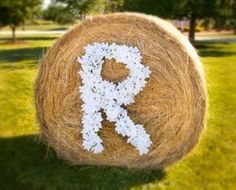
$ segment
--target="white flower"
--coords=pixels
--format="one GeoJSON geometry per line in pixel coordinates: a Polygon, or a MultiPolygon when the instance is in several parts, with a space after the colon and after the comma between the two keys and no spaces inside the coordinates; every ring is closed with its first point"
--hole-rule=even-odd
{"type": "Polygon", "coordinates": [[[118,134],[128,137],[127,142],[132,144],[139,151],[140,155],[147,154],[148,150],[152,143],[149,136],[146,132],[142,125],[134,124],[132,120],[130,119],[126,110],[121,107],[121,105],[126,105],[134,103],[134,96],[138,94],[144,87],[146,83],[145,79],[150,77],[151,72],[148,66],[141,64],[142,57],[138,48],[124,45],[118,45],[114,43],[110,45],[107,43],[96,43],[87,45],[84,49],[86,53],[82,56],[77,58],[77,60],[81,65],[81,70],[79,73],[81,77],[83,85],[80,89],[80,95],[83,102],[82,109],[84,113],[82,120],[83,128],[82,132],[83,138],[83,147],[87,150],[91,151],[95,153],[99,153],[103,151],[102,141],[98,134],[99,130],[102,126],[101,123],[102,119],[100,109],[104,110],[107,116],[107,119],[115,123],[115,129],[118,134]],[[102,79],[101,75],[102,65],[104,63],[104,59],[110,59],[114,58],[116,62],[124,64],[130,71],[130,73],[127,79],[117,84],[102,79]]]}

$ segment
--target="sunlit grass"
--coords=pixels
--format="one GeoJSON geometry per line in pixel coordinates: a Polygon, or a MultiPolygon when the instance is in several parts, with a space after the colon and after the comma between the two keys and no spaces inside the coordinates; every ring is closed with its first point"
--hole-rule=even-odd
{"type": "Polygon", "coordinates": [[[64,190],[87,189],[146,189],[150,190],[159,189],[191,190],[210,189],[215,190],[222,189],[228,189],[232,190],[236,189],[236,72],[236,43],[226,44],[204,44],[204,48],[200,49],[200,54],[202,57],[206,74],[208,95],[209,95],[209,107],[207,119],[207,126],[199,146],[182,160],[175,164],[161,171],[144,172],[130,171],[124,169],[109,167],[102,168],[89,166],[73,167],[63,161],[57,159],[54,152],[50,150],[44,145],[37,140],[38,128],[35,119],[35,113],[33,95],[34,81],[37,73],[38,65],[38,61],[42,55],[52,44],[59,35],[35,35],[33,36],[22,36],[18,39],[25,42],[13,45],[5,42],[6,37],[0,37],[0,148],[1,152],[0,157],[0,189],[24,189],[37,190],[35,189],[53,190],[60,189],[64,190]]]}

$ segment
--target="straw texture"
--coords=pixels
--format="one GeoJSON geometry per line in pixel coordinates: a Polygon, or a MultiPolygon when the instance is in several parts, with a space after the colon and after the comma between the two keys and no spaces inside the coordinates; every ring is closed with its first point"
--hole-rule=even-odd
{"type": "MultiPolygon", "coordinates": [[[[204,123],[206,108],[206,95],[203,72],[199,58],[194,49],[181,33],[170,24],[158,18],[141,14],[131,13],[118,13],[92,17],[81,24],[76,26],[55,43],[42,60],[35,87],[35,97],[37,116],[40,125],[41,137],[57,152],[58,156],[75,164],[109,165],[140,169],[157,169],[162,168],[178,160],[192,149],[198,142],[204,123]],[[94,154],[83,149],[82,144],[81,106],[83,103],[80,98],[79,88],[82,84],[78,72],[81,66],[76,62],[76,58],[84,53],[84,46],[96,42],[113,42],[138,47],[143,57],[142,63],[149,66],[152,73],[143,91],[135,97],[135,102],[125,107],[130,117],[135,123],[142,124],[153,142],[148,155],[140,156],[133,146],[127,143],[127,139],[116,133],[114,129],[114,124],[106,120],[105,114],[103,114],[104,121],[102,123],[103,127],[100,132],[100,136],[103,140],[104,150],[101,154],[94,154]]],[[[112,60],[103,64],[102,75],[104,79],[116,82],[124,80],[130,72],[121,65],[112,60]]]]}

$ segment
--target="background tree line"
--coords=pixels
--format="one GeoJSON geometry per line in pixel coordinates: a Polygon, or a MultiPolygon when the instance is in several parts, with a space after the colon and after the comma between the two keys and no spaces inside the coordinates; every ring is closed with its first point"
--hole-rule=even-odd
{"type": "Polygon", "coordinates": [[[37,16],[41,15],[45,20],[50,20],[56,23],[63,24],[75,23],[78,20],[83,20],[88,15],[92,15],[115,12],[128,11],[132,11],[145,13],[159,16],[168,19],[189,20],[189,38],[192,43],[195,39],[195,29],[197,22],[201,20],[203,25],[207,28],[211,24],[213,23],[216,29],[236,29],[236,0],[160,0],[52,0],[50,5],[46,10],[42,10],[42,0],[0,0],[0,26],[10,25],[13,34],[13,38],[15,41],[15,31],[16,27],[22,24],[27,20],[33,19],[37,16]]]}

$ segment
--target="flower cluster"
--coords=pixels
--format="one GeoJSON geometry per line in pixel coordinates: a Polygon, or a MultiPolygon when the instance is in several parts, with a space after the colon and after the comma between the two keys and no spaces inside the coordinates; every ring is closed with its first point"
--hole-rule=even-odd
{"type": "Polygon", "coordinates": [[[143,65],[141,62],[142,57],[138,48],[122,45],[103,43],[94,43],[85,47],[85,54],[77,59],[80,64],[81,64],[82,68],[79,73],[82,79],[83,86],[80,87],[81,98],[83,101],[82,109],[84,113],[82,120],[83,128],[82,132],[83,138],[83,147],[87,150],[91,151],[95,153],[99,153],[103,151],[102,139],[98,136],[99,129],[103,126],[101,125],[102,117],[100,111],[102,108],[107,115],[107,119],[115,123],[115,129],[118,134],[128,137],[128,143],[131,143],[139,151],[140,155],[146,154],[151,144],[150,136],[148,135],[142,125],[135,125],[128,115],[127,112],[121,105],[127,105],[134,102],[134,96],[138,94],[144,87],[146,83],[145,79],[149,78],[151,72],[149,67],[143,65]],[[104,63],[104,59],[113,59],[117,62],[124,64],[130,72],[129,76],[123,81],[117,84],[103,79],[101,75],[102,65],[104,63]]]}

